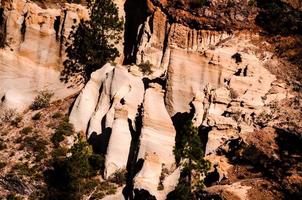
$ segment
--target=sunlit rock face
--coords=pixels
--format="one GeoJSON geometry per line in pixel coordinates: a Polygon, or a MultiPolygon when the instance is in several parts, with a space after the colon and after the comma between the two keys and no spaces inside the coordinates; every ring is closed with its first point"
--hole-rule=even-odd
{"type": "MultiPolygon", "coordinates": [[[[106,157],[104,178],[108,178],[118,170],[125,169],[128,163],[141,166],[133,179],[134,189],[139,190],[146,190],[158,199],[165,199],[167,194],[174,189],[178,182],[180,170],[176,165],[173,153],[175,142],[176,131],[171,119],[177,114],[182,114],[193,112],[193,124],[204,129],[200,134],[206,135],[205,148],[205,156],[213,165],[216,164],[220,180],[227,176],[231,165],[226,157],[217,153],[227,141],[238,138],[244,138],[259,127],[254,120],[263,112],[270,112],[269,103],[281,100],[289,96],[285,86],[278,84],[276,78],[267,68],[273,63],[278,62],[270,52],[261,49],[261,45],[256,44],[252,41],[260,41],[259,36],[237,31],[230,33],[218,30],[197,30],[178,23],[171,22],[160,8],[147,1],[146,5],[148,14],[132,23],[138,23],[135,33],[135,40],[129,42],[125,37],[125,49],[124,53],[126,66],[107,64],[95,72],[78,97],[72,109],[70,120],[75,126],[76,130],[86,132],[90,141],[97,141],[106,157]],[[139,70],[140,64],[152,63],[150,74],[142,74],[139,70]],[[135,125],[141,120],[140,126],[135,125]],[[132,156],[137,153],[137,157],[132,156]]],[[[244,187],[239,183],[226,185],[223,189],[240,194],[244,199],[250,187],[244,187]]],[[[126,21],[136,17],[126,12],[126,21]]],[[[120,192],[116,198],[121,198],[120,192]]]]}
{"type": "MultiPolygon", "coordinates": [[[[154,17],[144,27],[143,36],[138,42],[137,60],[138,64],[148,61],[152,64],[151,69],[152,73],[144,76],[136,65],[114,66],[107,64],[99,70],[93,73],[92,78],[87,84],[75,102],[69,120],[74,124],[77,131],[83,131],[87,133],[89,139],[97,141],[96,137],[103,138],[100,143],[106,156],[105,169],[105,178],[109,177],[118,170],[126,168],[131,150],[135,147],[137,151],[137,157],[134,162],[142,164],[141,169],[134,178],[134,188],[138,190],[146,190],[158,199],[165,199],[167,194],[177,185],[180,169],[176,167],[173,151],[175,143],[176,132],[171,119],[176,113],[187,113],[193,110],[193,121],[196,126],[206,127],[207,140],[205,148],[206,158],[218,166],[219,178],[228,177],[227,173],[231,166],[225,157],[216,154],[217,150],[228,140],[244,136],[255,129],[254,118],[265,109],[268,102],[281,99],[287,96],[285,88],[278,90],[277,94],[271,92],[277,78],[264,67],[273,61],[272,55],[266,51],[259,54],[258,49],[251,41],[254,36],[243,33],[228,34],[216,31],[199,31],[177,24],[169,24],[163,29],[161,20],[166,20],[163,13],[155,10],[154,17]],[[136,128],[137,115],[142,121],[142,125],[136,128]],[[133,144],[135,134],[139,134],[139,142],[133,144]],[[236,60],[236,53],[240,54],[240,59],[236,60]],[[164,188],[158,187],[160,183],[164,188]],[[161,174],[167,170],[167,174],[161,174]]],[[[227,187],[232,188],[233,184],[227,187]]]]}
{"type": "Polygon", "coordinates": [[[6,21],[6,47],[0,50],[0,96],[4,99],[0,106],[15,107],[21,110],[26,108],[32,101],[37,92],[41,90],[49,90],[55,92],[55,99],[59,99],[75,93],[79,88],[68,89],[68,86],[60,82],[59,78],[60,74],[59,72],[62,68],[62,63],[65,58],[64,51],[65,47],[63,43],[68,36],[73,26],[77,24],[82,19],[88,19],[88,12],[83,6],[75,4],[65,4],[64,8],[43,9],[33,3],[20,0],[15,0],[5,7],[4,13],[6,21]]]}

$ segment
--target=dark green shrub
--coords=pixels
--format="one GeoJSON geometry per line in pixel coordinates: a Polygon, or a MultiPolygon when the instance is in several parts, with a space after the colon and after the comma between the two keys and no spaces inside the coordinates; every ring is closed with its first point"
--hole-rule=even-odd
{"type": "Polygon", "coordinates": [[[89,162],[90,164],[94,170],[103,170],[104,168],[104,164],[105,160],[104,156],[97,154],[93,153],[89,158],[89,162]]]}
{"type": "Polygon", "coordinates": [[[68,136],[73,135],[74,131],[73,129],[73,125],[68,122],[68,117],[65,117],[55,129],[55,132],[51,139],[51,140],[55,147],[58,147],[60,142],[62,142],[64,140],[65,136],[68,136]]]}
{"type": "Polygon", "coordinates": [[[52,156],[56,158],[66,156],[66,155],[68,151],[68,149],[61,147],[54,149],[52,153],[52,156]]]}
{"type": "Polygon", "coordinates": [[[55,119],[60,118],[64,115],[63,114],[59,112],[57,112],[53,114],[52,117],[53,118],[55,119]]]}
{"type": "Polygon", "coordinates": [[[138,66],[143,73],[143,74],[148,75],[150,75],[152,73],[152,69],[151,69],[153,65],[148,61],[142,63],[141,62],[138,66]]]}
{"type": "Polygon", "coordinates": [[[202,176],[206,174],[206,173],[210,168],[210,162],[204,159],[203,145],[201,139],[199,135],[199,129],[193,125],[192,121],[188,120],[184,125],[180,133],[181,134],[180,143],[175,147],[174,152],[177,161],[180,157],[183,162],[179,163],[182,167],[180,180],[181,184],[187,184],[190,191],[203,189],[203,181],[201,180],[202,176]],[[192,181],[192,175],[194,172],[194,177],[202,181],[192,181]]]}
{"type": "Polygon", "coordinates": [[[35,114],[32,118],[32,120],[40,120],[41,116],[41,113],[39,112],[35,114]]]}
{"type": "Polygon", "coordinates": [[[110,180],[110,182],[114,183],[120,186],[124,185],[126,182],[126,170],[119,170],[115,172],[109,180],[110,180]]]}
{"type": "Polygon", "coordinates": [[[7,164],[7,163],[0,161],[0,169],[4,168],[7,164]]]}
{"type": "Polygon", "coordinates": [[[36,156],[40,157],[38,158],[46,157],[46,154],[48,142],[45,140],[36,135],[34,136],[29,136],[24,138],[22,142],[22,146],[25,147],[30,150],[34,152],[36,156]]]}
{"type": "Polygon", "coordinates": [[[1,138],[0,140],[0,151],[6,149],[7,147],[7,146],[1,138]]]}
{"type": "Polygon", "coordinates": [[[56,131],[52,137],[51,136],[51,141],[54,145],[55,147],[59,147],[61,141],[62,142],[64,139],[64,135],[61,133],[57,132],[56,131]]]}
{"type": "Polygon", "coordinates": [[[184,181],[179,181],[179,182],[175,189],[167,195],[167,200],[186,200],[190,199],[191,200],[195,200],[194,196],[191,191],[189,185],[184,181]]]}
{"type": "Polygon", "coordinates": [[[4,109],[0,114],[0,123],[3,122],[8,123],[6,122],[10,122],[12,126],[18,126],[18,124],[22,121],[22,117],[20,115],[17,111],[16,109],[8,108],[9,109],[4,109]]]}
{"type": "Polygon", "coordinates": [[[30,169],[27,164],[23,163],[18,163],[16,164],[12,167],[13,172],[14,171],[17,172],[21,175],[23,175],[27,176],[31,175],[32,171],[30,169]]]}
{"type": "Polygon", "coordinates": [[[56,128],[55,131],[58,134],[60,134],[64,136],[68,136],[73,135],[74,131],[73,129],[73,125],[70,123],[69,122],[68,117],[67,117],[65,118],[64,118],[56,128]]]}
{"type": "Polygon", "coordinates": [[[6,200],[21,200],[21,198],[17,196],[15,196],[17,195],[13,193],[9,193],[6,197],[6,200]]]}
{"type": "Polygon", "coordinates": [[[47,90],[43,90],[42,92],[41,90],[35,98],[34,101],[31,105],[30,108],[33,110],[37,110],[48,107],[50,105],[50,101],[52,97],[54,94],[54,93],[47,90]]]}
{"type": "Polygon", "coordinates": [[[249,6],[255,6],[256,2],[256,0],[249,0],[248,3],[249,6]]]}
{"type": "Polygon", "coordinates": [[[32,132],[33,130],[33,128],[31,127],[26,127],[24,128],[19,132],[26,135],[32,132]]]}
{"type": "Polygon", "coordinates": [[[46,172],[46,181],[48,185],[48,195],[50,199],[53,199],[54,197],[59,198],[53,195],[59,195],[60,199],[80,199],[81,195],[85,194],[87,192],[92,190],[97,184],[92,178],[98,174],[99,170],[100,169],[96,170],[97,166],[91,166],[92,160],[99,160],[97,159],[92,159],[92,149],[87,142],[79,138],[77,144],[76,142],[70,150],[71,156],[62,158],[63,157],[54,157],[52,163],[53,170],[46,172]]]}

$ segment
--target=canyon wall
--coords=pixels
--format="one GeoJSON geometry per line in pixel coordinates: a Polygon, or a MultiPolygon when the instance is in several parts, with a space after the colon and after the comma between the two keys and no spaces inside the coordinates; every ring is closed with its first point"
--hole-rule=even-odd
{"type": "Polygon", "coordinates": [[[10,2],[6,2],[4,6],[4,19],[6,29],[5,48],[0,49],[0,96],[2,100],[0,106],[16,108],[20,110],[26,109],[40,90],[49,90],[55,93],[54,99],[60,99],[72,94],[79,90],[78,86],[73,88],[60,82],[60,71],[62,68],[62,64],[65,58],[65,47],[64,43],[73,27],[82,19],[88,19],[88,11],[83,6],[75,4],[66,4],[62,7],[43,9],[34,3],[17,0],[10,2]]]}
{"type": "MultiPolygon", "coordinates": [[[[210,186],[205,190],[211,193],[222,193],[230,199],[248,199],[257,186],[258,182],[265,181],[263,177],[250,179],[248,183],[243,180],[233,179],[235,165],[229,157],[232,152],[231,144],[238,141],[265,149],[270,149],[262,143],[275,144],[273,136],[281,123],[276,111],[277,105],[294,97],[289,85],[284,79],[280,79],[275,69],[284,70],[278,66],[284,66],[285,61],[276,56],[259,32],[259,28],[254,24],[257,8],[253,7],[246,1],[233,1],[234,5],[225,0],[216,0],[204,8],[190,10],[186,0],[176,6],[166,1],[146,0],[142,1],[128,0],[116,0],[120,14],[125,20],[124,37],[118,45],[121,55],[115,63],[108,63],[92,73],[91,78],[83,88],[61,83],[59,78],[65,56],[64,42],[73,27],[82,19],[88,19],[88,11],[82,5],[65,3],[63,7],[41,8],[34,3],[21,0],[15,0],[4,7],[1,19],[0,34],[6,33],[5,48],[0,49],[0,108],[7,107],[26,109],[38,92],[46,89],[55,92],[55,99],[60,99],[80,91],[75,101],[72,105],[69,120],[74,125],[75,131],[85,133],[88,140],[100,154],[105,155],[104,179],[109,179],[118,171],[131,170],[132,177],[126,183],[132,187],[130,193],[138,196],[146,191],[150,197],[162,200],[177,186],[181,171],[181,167],[177,165],[174,153],[176,136],[180,133],[176,125],[187,120],[185,116],[192,115],[194,125],[199,128],[199,135],[203,138],[205,157],[212,165],[210,172],[218,173],[217,183],[225,181],[223,185],[210,186]]],[[[121,190],[115,195],[105,197],[109,199],[124,199],[127,194],[121,190]]],[[[272,153],[268,157],[274,160],[277,156],[272,153]]],[[[295,1],[294,5],[301,7],[299,3],[295,1]]]]}
{"type": "MultiPolygon", "coordinates": [[[[270,103],[292,96],[288,93],[286,85],[268,70],[267,66],[275,66],[278,61],[274,58],[272,53],[262,49],[254,41],[260,41],[260,36],[246,31],[237,31],[229,32],[217,30],[202,30],[191,28],[178,22],[171,22],[161,8],[149,1],[142,5],[147,10],[134,10],[132,0],[125,3],[126,20],[134,20],[131,25],[126,22],[125,39],[124,65],[115,67],[108,64],[94,73],[92,78],[85,87],[77,99],[70,116],[70,120],[75,126],[76,130],[86,132],[90,138],[96,135],[108,141],[101,144],[105,149],[106,159],[105,179],[118,170],[126,169],[128,159],[132,153],[135,134],[139,134],[138,152],[134,162],[143,162],[142,168],[134,178],[134,188],[147,191],[158,199],[165,199],[167,194],[177,185],[180,170],[176,165],[173,154],[176,132],[172,119],[179,114],[189,113],[193,108],[194,112],[194,124],[210,131],[201,132],[207,137],[205,153],[207,159],[218,166],[220,180],[228,176],[228,171],[231,166],[225,157],[216,153],[219,148],[229,139],[244,138],[258,127],[256,120],[261,113],[270,113],[270,103]],[[151,74],[144,74],[139,70],[141,65],[147,63],[151,65],[151,74]],[[135,127],[137,120],[142,120],[141,126],[135,127]],[[162,177],[162,170],[169,172],[162,177]],[[163,189],[158,186],[163,181],[163,189]],[[132,17],[139,16],[137,20],[132,17]]],[[[244,194],[251,188],[241,186],[239,182],[224,188],[235,193],[242,190],[244,194]]],[[[122,198],[119,193],[116,198],[122,198]]],[[[240,199],[246,199],[244,195],[240,199]]]]}

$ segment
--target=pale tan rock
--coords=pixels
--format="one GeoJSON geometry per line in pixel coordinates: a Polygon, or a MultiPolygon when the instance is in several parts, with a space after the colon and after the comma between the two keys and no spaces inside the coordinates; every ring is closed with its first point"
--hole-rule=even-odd
{"type": "Polygon", "coordinates": [[[15,108],[21,111],[22,110],[27,109],[37,95],[39,91],[48,90],[55,93],[52,100],[56,100],[64,98],[78,92],[81,86],[78,87],[68,88],[69,84],[67,85],[63,84],[59,79],[60,75],[55,69],[38,66],[31,60],[8,51],[0,49],[0,96],[3,100],[0,105],[0,108],[5,107],[15,108]]]}
{"type": "Polygon", "coordinates": [[[208,141],[206,146],[205,155],[215,154],[219,147],[224,144],[227,140],[239,138],[238,132],[233,129],[222,130],[218,130],[214,129],[208,133],[208,141]]]}
{"type": "MultiPolygon", "coordinates": [[[[135,188],[140,188],[146,189],[153,195],[159,198],[161,192],[157,191],[160,176],[162,169],[163,164],[171,172],[173,172],[175,168],[175,158],[173,152],[175,141],[175,130],[172,123],[170,116],[168,114],[164,105],[164,99],[161,87],[155,83],[152,87],[147,89],[146,91],[144,103],[143,124],[140,141],[140,148],[138,156],[138,159],[145,159],[144,164],[142,170],[138,174],[135,179],[135,188]]],[[[174,183],[169,181],[170,182],[167,187],[168,190],[172,190],[174,183]]],[[[175,175],[173,179],[177,179],[177,175],[175,175]]]]}
{"type": "MultiPolygon", "coordinates": [[[[56,39],[56,32],[54,29],[54,22],[57,16],[61,16],[61,23],[63,20],[63,9],[42,9],[34,3],[23,0],[15,0],[10,2],[9,8],[5,9],[7,36],[6,41],[8,45],[6,48],[0,50],[0,94],[4,93],[7,98],[4,106],[13,107],[22,110],[26,108],[32,102],[38,91],[43,90],[52,90],[55,94],[53,100],[66,97],[77,92],[80,87],[71,88],[59,81],[60,75],[59,70],[62,70],[62,62],[64,59],[64,45],[62,50],[60,44],[56,39]],[[23,23],[26,27],[24,37],[22,39],[21,29],[23,23]]],[[[65,7],[67,13],[65,25],[64,37],[68,37],[71,27],[74,23],[73,19],[76,19],[77,23],[80,19],[88,19],[88,13],[87,9],[80,5],[76,4],[66,4],[65,7]]]]}
{"type": "Polygon", "coordinates": [[[106,78],[106,74],[111,71],[112,71],[114,67],[109,64],[107,64],[101,68],[93,73],[92,72],[91,78],[84,88],[81,92],[81,93],[76,100],[69,117],[70,122],[74,125],[75,131],[81,131],[86,132],[88,124],[89,121],[93,113],[98,102],[99,96],[99,90],[101,86],[102,81],[106,78]]]}
{"type": "Polygon", "coordinates": [[[118,170],[122,169],[126,169],[127,162],[130,149],[131,138],[131,134],[129,130],[128,122],[127,120],[128,114],[127,110],[126,110],[121,107],[122,108],[117,108],[115,112],[115,118],[112,127],[112,133],[111,133],[107,151],[106,158],[104,175],[105,179],[106,179],[112,175],[112,174],[118,170]]]}
{"type": "Polygon", "coordinates": [[[143,125],[140,142],[140,149],[139,153],[138,158],[144,158],[146,153],[154,153],[158,156],[160,160],[159,164],[164,163],[169,170],[175,162],[173,151],[174,146],[175,142],[175,137],[176,133],[172,123],[172,121],[166,110],[164,102],[164,95],[161,90],[160,86],[156,84],[154,88],[149,88],[146,90],[144,102],[143,125]]]}
{"type": "Polygon", "coordinates": [[[214,193],[219,191],[220,194],[221,192],[223,197],[225,193],[229,195],[226,195],[232,198],[227,198],[225,199],[232,200],[230,199],[247,200],[248,198],[248,191],[253,188],[250,186],[248,186],[242,185],[240,181],[229,185],[219,185],[210,187],[205,190],[211,193],[214,193]]]}

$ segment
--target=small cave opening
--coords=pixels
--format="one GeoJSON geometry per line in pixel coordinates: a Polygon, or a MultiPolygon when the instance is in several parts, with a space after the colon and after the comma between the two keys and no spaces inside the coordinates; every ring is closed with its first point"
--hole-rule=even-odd
{"type": "Polygon", "coordinates": [[[23,22],[22,22],[20,31],[21,33],[21,41],[24,42],[25,38],[26,30],[27,26],[26,28],[26,20],[28,13],[27,11],[23,16],[24,18],[23,22]]]}

